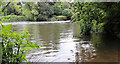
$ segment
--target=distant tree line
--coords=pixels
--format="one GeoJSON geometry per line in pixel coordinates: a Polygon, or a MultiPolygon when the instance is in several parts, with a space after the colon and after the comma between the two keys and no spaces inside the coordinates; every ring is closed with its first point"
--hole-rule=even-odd
{"type": "MultiPolygon", "coordinates": [[[[32,21],[42,21],[51,20],[55,20],[56,19],[57,21],[57,18],[55,17],[60,16],[60,17],[63,16],[63,17],[66,16],[67,17],[66,21],[68,18],[69,20],[72,15],[72,11],[69,9],[71,9],[70,5],[71,7],[70,3],[66,3],[56,2],[18,2],[14,3],[16,2],[13,3],[11,2],[4,11],[6,17],[5,18],[10,19],[12,16],[9,16],[10,18],[7,17],[8,15],[25,16],[24,17],[28,19],[25,20],[32,21]]],[[[22,20],[23,17],[21,19],[18,20],[22,20]]],[[[14,21],[12,18],[11,22],[13,20],[14,21]]]]}

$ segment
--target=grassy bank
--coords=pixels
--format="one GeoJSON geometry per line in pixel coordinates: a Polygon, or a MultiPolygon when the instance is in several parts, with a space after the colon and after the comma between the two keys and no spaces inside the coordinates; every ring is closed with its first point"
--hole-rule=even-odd
{"type": "Polygon", "coordinates": [[[59,15],[61,16],[55,16],[49,19],[52,21],[62,21],[63,19],[63,21],[67,20],[67,17],[65,16],[59,15]]]}

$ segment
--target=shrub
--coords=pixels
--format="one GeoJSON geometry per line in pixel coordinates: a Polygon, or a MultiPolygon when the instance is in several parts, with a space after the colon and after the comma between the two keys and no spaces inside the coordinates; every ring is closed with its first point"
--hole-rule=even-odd
{"type": "Polygon", "coordinates": [[[62,9],[60,4],[58,3],[56,3],[53,7],[54,15],[61,15],[62,13],[62,9]]]}
{"type": "Polygon", "coordinates": [[[1,16],[0,19],[7,19],[7,21],[26,21],[28,19],[24,16],[20,16],[14,15],[10,15],[6,16],[1,16]]]}
{"type": "Polygon", "coordinates": [[[51,20],[49,21],[55,21],[59,20],[55,17],[53,17],[49,19],[51,20]]]}
{"type": "Polygon", "coordinates": [[[37,21],[44,21],[48,20],[48,16],[40,14],[37,16],[37,21]]]}
{"type": "Polygon", "coordinates": [[[62,13],[62,15],[67,17],[67,19],[70,19],[73,14],[71,10],[69,9],[64,9],[62,13]]]}
{"type": "Polygon", "coordinates": [[[2,62],[17,62],[28,61],[26,59],[26,55],[25,54],[27,51],[28,50],[36,48],[37,48],[41,47],[36,44],[38,43],[32,44],[34,43],[30,42],[28,38],[29,34],[26,28],[22,33],[13,32],[12,29],[11,31],[12,25],[11,24],[6,26],[1,24],[2,28],[2,35],[0,35],[2,38],[2,44],[1,42],[2,46],[2,62]]]}

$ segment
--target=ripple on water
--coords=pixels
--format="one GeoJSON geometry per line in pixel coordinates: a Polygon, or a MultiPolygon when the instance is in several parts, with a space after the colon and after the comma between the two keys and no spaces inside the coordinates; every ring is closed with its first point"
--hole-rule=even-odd
{"type": "Polygon", "coordinates": [[[53,48],[51,47],[42,47],[41,50],[51,50],[53,48]]]}

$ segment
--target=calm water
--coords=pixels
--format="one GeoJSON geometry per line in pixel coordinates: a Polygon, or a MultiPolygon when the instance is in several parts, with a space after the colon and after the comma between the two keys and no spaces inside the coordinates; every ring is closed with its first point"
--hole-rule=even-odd
{"type": "MultiPolygon", "coordinates": [[[[111,38],[111,36],[107,36],[107,37],[100,34],[92,34],[89,36],[78,37],[74,37],[74,36],[79,35],[79,25],[75,23],[72,24],[68,22],[70,21],[63,22],[65,21],[59,22],[61,21],[57,22],[25,22],[19,23],[21,22],[15,23],[11,23],[14,25],[13,28],[14,31],[21,32],[22,32],[26,27],[31,35],[30,39],[33,43],[37,43],[43,47],[39,49],[30,50],[32,51],[28,52],[27,57],[28,61],[32,62],[118,62],[119,55],[118,48],[120,42],[119,39],[111,38]]],[[[8,24],[10,23],[5,23],[8,24]]]]}

